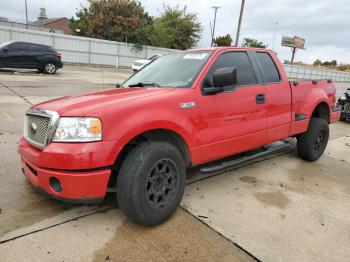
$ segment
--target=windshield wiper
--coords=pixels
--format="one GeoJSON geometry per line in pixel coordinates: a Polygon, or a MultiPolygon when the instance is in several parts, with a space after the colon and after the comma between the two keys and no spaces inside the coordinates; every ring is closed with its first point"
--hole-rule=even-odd
{"type": "Polygon", "coordinates": [[[131,84],[127,86],[129,87],[145,87],[149,86],[156,87],[160,87],[157,83],[153,82],[149,81],[151,82],[140,82],[135,84],[131,84]]]}

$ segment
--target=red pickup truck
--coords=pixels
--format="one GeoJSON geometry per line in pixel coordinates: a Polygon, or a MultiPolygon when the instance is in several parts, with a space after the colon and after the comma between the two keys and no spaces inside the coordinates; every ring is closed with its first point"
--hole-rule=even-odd
{"type": "Polygon", "coordinates": [[[53,198],[81,203],[93,203],[103,200],[109,187],[116,188],[118,205],[131,220],[147,225],[155,225],[164,221],[175,211],[183,195],[187,169],[199,165],[252,149],[289,137],[297,137],[297,150],[300,157],[308,161],[314,161],[322,155],[328,142],[329,124],[339,120],[340,112],[336,106],[335,84],[330,80],[292,82],[288,80],[281,64],[273,51],[262,49],[229,47],[191,50],[162,57],[154,61],[132,76],[116,89],[56,99],[35,105],[27,111],[24,130],[24,137],[20,140],[18,150],[21,156],[23,172],[37,189],[53,198]]]}

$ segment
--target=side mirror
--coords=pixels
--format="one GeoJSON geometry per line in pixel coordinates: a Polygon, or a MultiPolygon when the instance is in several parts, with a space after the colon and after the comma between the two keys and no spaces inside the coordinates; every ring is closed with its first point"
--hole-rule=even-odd
{"type": "Polygon", "coordinates": [[[213,85],[216,87],[222,87],[226,86],[233,85],[237,84],[237,71],[235,67],[223,67],[225,68],[220,68],[215,71],[213,77],[213,85]]]}
{"type": "Polygon", "coordinates": [[[1,50],[4,52],[8,52],[9,50],[9,48],[7,47],[3,47],[1,50]]]}
{"type": "Polygon", "coordinates": [[[121,86],[118,82],[115,86],[115,88],[121,88],[121,86]]]}
{"type": "Polygon", "coordinates": [[[223,87],[226,86],[233,85],[237,84],[237,71],[235,67],[223,67],[225,68],[220,68],[215,71],[213,77],[213,87],[205,87],[203,91],[205,94],[210,95],[216,94],[224,91],[223,87]]]}

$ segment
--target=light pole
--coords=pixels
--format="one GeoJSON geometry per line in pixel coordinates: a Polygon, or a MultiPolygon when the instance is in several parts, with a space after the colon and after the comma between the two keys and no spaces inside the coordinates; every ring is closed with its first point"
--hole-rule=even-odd
{"type": "Polygon", "coordinates": [[[28,17],[27,4],[27,0],[25,0],[25,6],[26,20],[26,29],[28,29],[28,17]]]}
{"type": "Polygon", "coordinates": [[[213,46],[214,42],[215,27],[216,23],[217,10],[221,8],[220,6],[212,6],[212,7],[214,10],[214,19],[212,33],[212,37],[210,38],[212,38],[211,42],[211,46],[213,46]]]}
{"type": "Polygon", "coordinates": [[[279,23],[277,22],[275,22],[274,32],[273,35],[272,50],[274,50],[275,43],[275,39],[277,30],[277,27],[279,23]]]}
{"type": "Polygon", "coordinates": [[[242,0],[241,6],[239,19],[238,24],[237,32],[236,35],[235,46],[237,47],[239,43],[239,39],[241,26],[242,18],[244,9],[245,1],[246,0],[242,0]]]}

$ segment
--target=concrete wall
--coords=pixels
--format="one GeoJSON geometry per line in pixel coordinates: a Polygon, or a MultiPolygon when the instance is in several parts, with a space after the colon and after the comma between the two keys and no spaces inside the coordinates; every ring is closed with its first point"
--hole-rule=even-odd
{"type": "Polygon", "coordinates": [[[294,79],[332,79],[336,81],[337,82],[350,82],[350,73],[348,72],[337,71],[331,70],[327,70],[314,68],[291,65],[284,65],[285,70],[289,78],[294,79]]]}
{"type": "Polygon", "coordinates": [[[148,58],[156,54],[168,54],[176,52],[176,50],[146,46],[141,50],[135,50],[132,44],[82,37],[73,36],[28,30],[0,26],[0,43],[8,41],[22,41],[38,43],[49,45],[61,52],[63,62],[70,63],[90,64],[103,65],[108,65],[120,67],[130,67],[132,63],[135,59],[141,59],[148,58]]]}
{"type": "MultiPolygon", "coordinates": [[[[62,53],[63,62],[70,63],[105,65],[121,67],[130,67],[132,63],[135,59],[141,59],[148,58],[156,54],[168,54],[177,52],[177,50],[146,46],[141,50],[135,50],[132,44],[82,37],[72,36],[20,29],[0,26],[0,43],[13,40],[24,41],[46,44],[52,46],[62,53]]],[[[284,65],[287,75],[292,79],[332,79],[338,82],[350,82],[350,72],[333,71],[299,66],[284,65]]]]}

